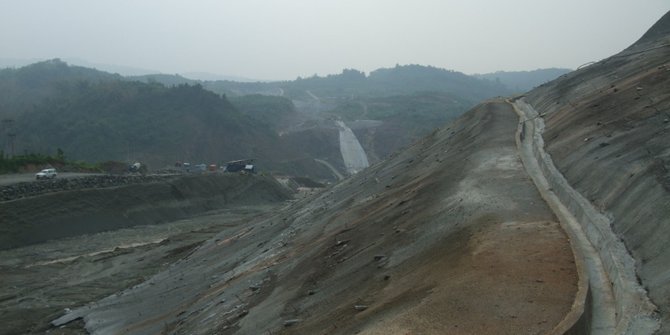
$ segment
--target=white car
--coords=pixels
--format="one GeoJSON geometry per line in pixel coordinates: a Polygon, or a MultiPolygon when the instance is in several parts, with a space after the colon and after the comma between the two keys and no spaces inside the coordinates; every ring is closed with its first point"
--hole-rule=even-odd
{"type": "Polygon", "coordinates": [[[36,174],[36,178],[37,180],[44,179],[51,179],[56,178],[57,174],[56,170],[52,168],[48,168],[50,169],[44,169],[37,173],[36,174]]]}

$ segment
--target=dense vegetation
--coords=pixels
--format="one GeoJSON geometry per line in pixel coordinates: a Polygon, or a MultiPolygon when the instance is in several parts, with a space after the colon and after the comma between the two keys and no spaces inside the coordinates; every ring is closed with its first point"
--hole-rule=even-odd
{"type": "Polygon", "coordinates": [[[280,129],[290,126],[287,123],[290,119],[295,118],[296,110],[292,101],[283,97],[271,96],[255,94],[230,98],[231,103],[242,113],[270,128],[276,129],[280,129]]]}
{"type": "MultiPolygon", "coordinates": [[[[418,92],[410,95],[397,95],[385,97],[362,97],[340,102],[330,113],[331,113],[346,121],[365,120],[375,120],[380,122],[375,126],[358,128],[354,130],[372,160],[382,159],[397,150],[421,138],[430,132],[456,118],[473,106],[474,102],[452,94],[436,92],[418,92]]],[[[355,126],[356,122],[350,123],[355,126]]]]}
{"type": "Polygon", "coordinates": [[[385,97],[360,97],[341,102],[330,112],[339,116],[346,120],[352,121],[361,119],[378,120],[400,119],[406,122],[414,122],[418,120],[422,123],[434,124],[446,121],[463,113],[472,105],[471,101],[452,94],[435,92],[418,92],[410,95],[396,95],[385,97]]]}
{"type": "MultiPolygon", "coordinates": [[[[448,93],[475,101],[479,101],[493,96],[510,94],[510,89],[502,83],[466,75],[456,71],[447,70],[429,66],[413,65],[398,65],[392,68],[383,68],[370,72],[369,75],[354,69],[345,69],[341,73],[321,77],[316,75],[306,78],[298,77],[295,81],[260,82],[207,81],[199,82],[205,88],[219,94],[224,94],[228,96],[237,96],[253,94],[274,95],[282,95],[291,99],[302,100],[308,100],[313,98],[307,91],[321,98],[343,98],[347,97],[404,95],[427,91],[448,93]]],[[[132,78],[148,82],[159,82],[166,85],[193,84],[195,81],[176,75],[152,75],[132,78]]]]}
{"type": "Polygon", "coordinates": [[[530,71],[522,71],[510,72],[500,71],[493,73],[477,75],[477,77],[502,84],[508,88],[508,89],[517,93],[522,93],[556,78],[571,71],[572,70],[561,68],[550,68],[546,69],[541,69],[530,71]]]}
{"type": "Polygon", "coordinates": [[[0,149],[8,147],[8,132],[15,133],[16,152],[47,154],[61,148],[73,159],[94,162],[114,160],[130,162],[141,161],[155,168],[171,165],[176,161],[210,164],[245,158],[256,158],[260,169],[322,177],[331,175],[327,170],[299,151],[288,147],[266,121],[260,122],[261,116],[253,113],[252,102],[239,101],[248,113],[241,112],[225,97],[204,89],[199,85],[180,85],[168,87],[155,82],[149,83],[123,80],[114,75],[106,76],[98,71],[68,66],[57,60],[35,64],[26,68],[3,70],[0,76],[0,85],[16,87],[31,87],[14,95],[14,102],[26,107],[12,117],[12,130],[0,129],[0,149]],[[42,69],[46,78],[37,75],[42,69]]]}
{"type": "Polygon", "coordinates": [[[294,81],[263,83],[239,83],[223,81],[202,83],[204,87],[218,93],[222,93],[234,95],[239,94],[261,93],[268,94],[282,94],[292,99],[303,100],[313,98],[307,91],[321,98],[403,95],[426,91],[449,93],[472,100],[477,101],[494,96],[510,94],[510,90],[502,84],[466,75],[462,73],[428,66],[412,65],[384,68],[373,71],[367,76],[362,72],[352,69],[345,69],[339,74],[322,77],[316,75],[308,78],[299,78],[294,81]]]}
{"type": "Polygon", "coordinates": [[[16,155],[11,157],[5,156],[4,152],[0,151],[0,174],[5,173],[15,173],[50,167],[57,167],[60,169],[64,168],[70,171],[99,171],[100,167],[97,165],[88,163],[81,161],[73,161],[66,159],[64,153],[61,149],[57,149],[56,155],[48,155],[31,153],[29,154],[16,155]]]}
{"type": "Polygon", "coordinates": [[[75,88],[82,82],[97,82],[121,79],[121,76],[77,66],[69,66],[58,59],[37,63],[17,69],[9,68],[0,70],[0,118],[13,117],[33,108],[41,101],[46,99],[57,98],[65,91],[75,88]]]}
{"type": "Polygon", "coordinates": [[[125,77],[126,80],[131,81],[136,81],[148,83],[152,84],[157,83],[162,84],[166,86],[172,86],[181,85],[185,84],[194,85],[199,83],[199,81],[186,78],[182,76],[177,74],[173,75],[163,74],[151,74],[153,75],[131,76],[125,77]]]}
{"type": "MultiPolygon", "coordinates": [[[[134,82],[108,81],[94,84],[83,82],[68,90],[64,90],[58,98],[21,115],[16,120],[17,129],[28,130],[19,133],[17,140],[25,150],[33,152],[49,152],[55,147],[61,147],[72,155],[94,161],[110,159],[136,159],[166,163],[164,156],[174,160],[214,158],[208,157],[209,149],[224,146],[217,143],[224,142],[223,134],[238,134],[248,127],[256,127],[234,110],[227,100],[197,86],[184,85],[168,88],[158,84],[146,84],[134,82]]],[[[237,153],[228,151],[233,157],[237,153]]]]}

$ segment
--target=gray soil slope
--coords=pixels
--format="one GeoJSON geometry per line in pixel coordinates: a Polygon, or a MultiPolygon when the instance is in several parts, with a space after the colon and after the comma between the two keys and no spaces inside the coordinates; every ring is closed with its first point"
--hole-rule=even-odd
{"type": "Polygon", "coordinates": [[[571,73],[529,92],[526,99],[543,115],[546,126],[544,138],[548,151],[556,165],[571,185],[585,197],[611,221],[612,229],[622,240],[634,259],[637,275],[652,301],[658,308],[662,322],[660,333],[670,334],[670,226],[670,13],[668,13],[635,44],[619,54],[571,73]]]}
{"type": "Polygon", "coordinates": [[[29,197],[8,201],[0,201],[0,226],[3,231],[0,261],[0,334],[41,334],[47,331],[53,334],[85,334],[80,323],[73,323],[64,328],[50,329],[50,321],[59,316],[65,308],[83,304],[100,299],[143,282],[157,272],[169,270],[172,263],[188,255],[196,247],[215,234],[236,229],[260,214],[266,213],[292,197],[291,192],[270,177],[250,175],[210,175],[131,177],[109,176],[96,176],[67,181],[67,191],[59,191],[42,182],[15,184],[29,197]],[[49,192],[33,197],[33,189],[49,192]]]}
{"type": "Polygon", "coordinates": [[[171,266],[134,287],[83,306],[72,305],[73,310],[52,322],[58,326],[82,320],[90,334],[154,334],[158,333],[193,334],[400,334],[547,333],[556,327],[572,307],[578,280],[570,242],[523,169],[516,149],[515,136],[518,119],[510,105],[498,102],[481,104],[454,123],[434,133],[389,160],[373,166],[323,192],[235,228],[225,230],[171,266]]]}
{"type": "Polygon", "coordinates": [[[291,197],[290,191],[281,186],[272,177],[210,174],[209,175],[183,176],[165,179],[158,179],[154,182],[133,184],[102,188],[92,188],[49,193],[32,197],[0,202],[0,250],[18,247],[54,239],[142,225],[174,221],[232,205],[265,204],[285,200],[291,197]]]}
{"type": "Polygon", "coordinates": [[[157,272],[168,270],[172,263],[188,255],[194,248],[217,233],[237,228],[258,215],[273,209],[274,205],[256,206],[233,206],[193,218],[154,225],[145,225],[55,240],[23,247],[0,251],[0,334],[87,334],[79,321],[62,328],[50,328],[50,321],[62,315],[64,309],[98,300],[143,282],[157,272]]]}

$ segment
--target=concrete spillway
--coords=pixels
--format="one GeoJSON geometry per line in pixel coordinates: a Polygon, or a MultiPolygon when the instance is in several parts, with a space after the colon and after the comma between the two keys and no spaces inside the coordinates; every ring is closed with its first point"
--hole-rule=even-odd
{"type": "Polygon", "coordinates": [[[348,173],[354,174],[364,169],[369,166],[367,156],[361,145],[352,130],[342,121],[337,121],[339,129],[339,134],[340,148],[343,160],[348,173]]]}

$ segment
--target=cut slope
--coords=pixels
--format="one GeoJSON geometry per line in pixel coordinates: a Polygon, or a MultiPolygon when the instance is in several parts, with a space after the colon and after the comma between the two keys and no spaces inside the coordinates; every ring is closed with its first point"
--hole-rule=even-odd
{"type": "Polygon", "coordinates": [[[619,54],[572,73],[530,92],[527,99],[539,112],[545,114],[546,129],[544,139],[553,161],[569,183],[610,219],[614,231],[623,241],[636,262],[637,274],[653,302],[658,306],[662,320],[661,333],[670,333],[670,248],[667,242],[670,238],[670,116],[670,45],[669,14],[666,14],[641,40],[619,54]]]}
{"type": "Polygon", "coordinates": [[[161,332],[199,334],[261,334],[266,333],[307,334],[376,334],[397,332],[431,334],[460,333],[541,333],[551,331],[571,308],[577,283],[574,261],[567,238],[524,171],[517,154],[514,137],[518,118],[508,104],[482,104],[448,127],[434,133],[387,161],[373,166],[310,199],[298,202],[268,218],[250,223],[235,232],[224,232],[166,271],[129,290],[78,309],[53,322],[56,326],[83,317],[88,331],[95,334],[110,333],[151,334],[161,332]]]}
{"type": "Polygon", "coordinates": [[[638,46],[649,42],[654,43],[661,41],[665,39],[667,43],[667,36],[670,35],[670,12],[668,12],[651,27],[633,46],[638,46]]]}

